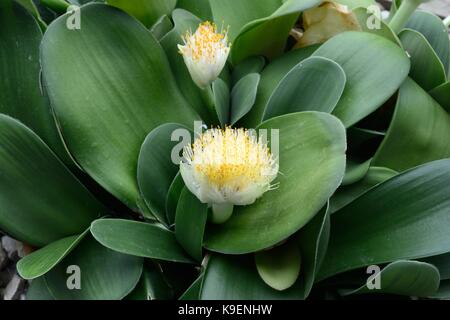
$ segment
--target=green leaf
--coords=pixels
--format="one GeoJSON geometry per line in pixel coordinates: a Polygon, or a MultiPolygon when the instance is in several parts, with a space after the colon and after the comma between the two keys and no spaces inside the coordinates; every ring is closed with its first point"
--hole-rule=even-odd
{"type": "Polygon", "coordinates": [[[347,83],[343,94],[333,113],[343,122],[346,127],[351,126],[374,111],[390,98],[400,86],[408,74],[410,66],[408,57],[402,49],[387,39],[373,34],[362,32],[345,32],[332,38],[325,43],[315,52],[313,56],[320,56],[333,60],[343,68],[347,77],[347,83]]]}
{"type": "Polygon", "coordinates": [[[173,25],[171,20],[170,19],[167,15],[163,15],[151,28],[150,30],[154,37],[159,41],[169,32],[173,29],[173,25]]]}
{"type": "Polygon", "coordinates": [[[161,268],[157,263],[149,262],[144,264],[144,268],[140,279],[134,290],[124,299],[129,300],[166,300],[171,299],[173,294],[172,290],[166,282],[161,268]]]}
{"type": "Polygon", "coordinates": [[[170,66],[174,75],[176,75],[175,80],[181,92],[185,98],[199,115],[206,121],[210,121],[212,119],[207,107],[209,104],[208,98],[206,97],[207,90],[201,90],[193,81],[182,56],[179,52],[178,45],[183,43],[182,38],[188,31],[194,32],[202,21],[200,19],[189,12],[181,9],[175,9],[172,14],[172,16],[174,23],[174,28],[163,37],[160,42],[165,51],[170,62],[170,66]]]}
{"type": "Polygon", "coordinates": [[[211,8],[209,2],[209,0],[194,0],[196,1],[188,0],[177,0],[177,8],[185,9],[186,10],[192,13],[203,20],[212,20],[212,15],[211,8]]]}
{"type": "Polygon", "coordinates": [[[391,41],[400,46],[402,45],[397,35],[392,30],[384,21],[377,18],[376,15],[369,11],[364,7],[358,6],[358,8],[354,9],[353,12],[358,20],[359,24],[363,31],[375,34],[383,37],[391,41]]]}
{"type": "Polygon", "coordinates": [[[123,298],[132,291],[138,282],[142,272],[143,259],[119,253],[104,247],[89,236],[82,240],[77,248],[66,257],[54,268],[44,276],[47,285],[52,295],[58,300],[119,300],[123,298]],[[79,279],[80,289],[69,289],[71,285],[75,285],[77,276],[79,279]]]}
{"type": "Polygon", "coordinates": [[[282,291],[291,287],[296,281],[300,273],[301,265],[301,256],[299,246],[294,242],[288,242],[286,243],[268,250],[257,252],[255,255],[255,261],[257,270],[263,281],[268,285],[276,290],[282,291]]]}
{"type": "Polygon", "coordinates": [[[450,159],[432,162],[415,168],[392,178],[372,189],[333,215],[331,219],[331,234],[328,251],[320,273],[319,279],[323,279],[339,273],[369,265],[385,263],[405,259],[416,259],[445,253],[450,251],[450,241],[448,212],[450,207],[450,197],[448,191],[448,186],[450,182],[450,159]]]}
{"type": "Polygon", "coordinates": [[[303,228],[299,232],[298,236],[302,258],[302,269],[300,277],[302,284],[303,298],[306,299],[309,295],[313,287],[317,275],[324,259],[328,245],[330,233],[330,220],[329,205],[327,205],[303,228]]]}
{"type": "Polygon", "coordinates": [[[233,88],[231,92],[231,105],[230,124],[233,125],[243,117],[250,111],[254,104],[256,99],[257,91],[260,80],[260,75],[256,73],[251,73],[239,80],[233,88]]]}
{"type": "Polygon", "coordinates": [[[203,239],[208,213],[208,205],[202,203],[185,187],[181,193],[176,211],[175,230],[176,238],[180,244],[192,257],[198,261],[202,260],[203,255],[202,251],[203,239]]]}
{"type": "Polygon", "coordinates": [[[200,296],[200,300],[280,300],[301,299],[301,294],[297,284],[288,290],[280,291],[273,289],[263,282],[256,269],[253,257],[250,255],[239,256],[219,255],[212,254],[209,258],[204,275],[200,296]]]}
{"type": "Polygon", "coordinates": [[[268,65],[261,73],[261,79],[258,88],[255,104],[251,110],[241,121],[244,126],[248,128],[254,128],[262,122],[264,110],[271,96],[280,82],[292,68],[302,61],[310,56],[317,48],[317,46],[312,46],[290,51],[288,52],[268,65]]]}
{"type": "Polygon", "coordinates": [[[449,300],[450,298],[450,281],[448,280],[441,282],[439,288],[437,292],[429,297],[430,298],[436,299],[449,300]]]}
{"type": "Polygon", "coordinates": [[[450,253],[446,253],[444,254],[438,255],[427,258],[422,260],[422,261],[433,265],[438,268],[440,275],[440,279],[443,280],[449,280],[450,278],[450,253]]]}
{"type": "Polygon", "coordinates": [[[384,166],[398,171],[402,171],[427,162],[450,157],[450,116],[420,87],[412,79],[407,79],[400,89],[396,107],[392,122],[386,135],[379,149],[375,155],[372,164],[374,166],[384,166]]]}
{"type": "Polygon", "coordinates": [[[185,186],[184,181],[180,173],[178,172],[171,185],[170,185],[166,200],[166,210],[167,220],[170,226],[171,225],[175,223],[175,221],[177,204],[184,186],[185,186]]]}
{"type": "Polygon", "coordinates": [[[361,180],[367,173],[370,167],[370,166],[372,159],[367,160],[364,162],[360,163],[348,158],[347,161],[346,168],[346,172],[343,180],[341,185],[344,186],[350,185],[361,180]]]}
{"type": "Polygon", "coordinates": [[[376,5],[376,4],[375,0],[338,0],[334,2],[336,2],[346,6],[350,9],[352,10],[352,9],[361,7],[366,8],[372,5],[376,5]]]}
{"type": "Polygon", "coordinates": [[[220,123],[222,127],[229,123],[230,113],[231,115],[230,108],[230,92],[226,82],[219,78],[213,82],[212,87],[214,97],[215,105],[215,109],[220,123]]]}
{"type": "Polygon", "coordinates": [[[26,296],[26,300],[44,300],[46,301],[55,300],[55,299],[51,294],[49,290],[45,281],[44,277],[40,277],[38,278],[33,280],[27,290],[26,296]]]}
{"type": "Polygon", "coordinates": [[[263,118],[265,120],[281,115],[291,113],[303,111],[318,111],[331,113],[337,104],[344,90],[346,80],[346,76],[343,70],[338,64],[331,60],[319,57],[310,57],[291,69],[278,85],[268,101],[263,118]]]}
{"type": "Polygon", "coordinates": [[[107,3],[113,6],[118,7],[139,20],[147,27],[151,26],[163,15],[169,15],[174,9],[176,4],[176,0],[135,0],[131,1],[127,0],[107,0],[107,3]]]}
{"type": "Polygon", "coordinates": [[[443,22],[440,18],[433,14],[429,12],[419,10],[413,13],[413,14],[407,23],[406,27],[417,31],[421,33],[428,41],[441,61],[443,65],[446,72],[449,70],[450,60],[450,41],[448,35],[448,31],[443,22]]]}
{"type": "Polygon", "coordinates": [[[42,42],[41,59],[44,79],[53,107],[69,149],[86,172],[103,187],[130,207],[136,209],[145,207],[139,193],[136,176],[137,161],[140,148],[147,134],[158,125],[168,122],[175,122],[191,127],[197,118],[178,90],[167,59],[160,45],[143,25],[116,8],[101,4],[89,4],[81,7],[82,25],[81,30],[69,30],[66,26],[66,16],[62,16],[49,26],[42,42]]]}
{"type": "Polygon", "coordinates": [[[84,237],[88,231],[88,230],[80,235],[72,236],[56,241],[22,258],[17,264],[17,270],[21,277],[25,279],[35,279],[47,273],[54,267],[66,256],[73,250],[84,237]]]}
{"type": "Polygon", "coordinates": [[[254,56],[246,59],[235,66],[232,73],[232,83],[235,84],[241,79],[249,74],[254,73],[261,73],[266,63],[264,57],[260,56],[254,56]]]}
{"type": "Polygon", "coordinates": [[[209,0],[210,5],[214,21],[219,27],[223,25],[225,27],[229,26],[229,31],[228,36],[232,42],[239,34],[242,28],[248,23],[254,20],[268,16],[278,9],[281,3],[281,0],[259,0],[256,6],[254,0],[243,0],[239,1],[231,0],[209,0]]]}
{"type": "Polygon", "coordinates": [[[44,20],[43,20],[37,7],[33,0],[14,0],[18,3],[23,7],[35,18],[39,25],[43,33],[47,27],[47,25],[44,20]]]}
{"type": "MultiPolygon", "coordinates": [[[[323,0],[285,0],[282,4],[274,13],[273,7],[269,15],[261,16],[261,19],[257,19],[248,23],[240,30],[239,34],[234,41],[231,52],[231,60],[235,64],[251,56],[258,55],[262,55],[270,59],[272,59],[282,54],[285,48],[289,33],[294,26],[299,16],[300,12],[319,5],[323,0]]],[[[258,2],[258,6],[255,6],[253,1],[247,0],[239,2],[252,2],[250,11],[257,13],[260,1],[258,2]]],[[[277,1],[263,0],[268,2],[281,4],[279,0],[277,1]]],[[[213,0],[215,1],[226,2],[222,0],[213,0]]],[[[270,5],[265,7],[269,9],[270,5]]],[[[233,4],[237,3],[234,0],[233,4]]],[[[235,5],[230,6],[235,8],[235,5]]]]}
{"type": "Polygon", "coordinates": [[[81,233],[88,227],[92,220],[105,213],[106,210],[72,174],[38,136],[20,122],[5,115],[0,115],[0,166],[1,170],[0,181],[0,228],[17,239],[39,247],[68,236],[81,233]]]}
{"type": "MultiPolygon", "coordinates": [[[[161,222],[166,223],[166,200],[171,184],[178,172],[178,167],[179,163],[173,163],[172,156],[172,152],[176,146],[181,142],[172,140],[172,134],[179,130],[185,130],[189,133],[185,126],[173,123],[166,123],[152,130],[148,135],[142,145],[138,160],[137,175],[138,184],[143,197],[147,205],[155,217],[161,222]]],[[[182,143],[189,144],[190,140],[182,143]]],[[[148,218],[152,216],[147,214],[148,218]]]]}
{"type": "Polygon", "coordinates": [[[63,145],[53,117],[49,103],[41,91],[40,82],[39,48],[42,38],[42,33],[34,18],[21,6],[10,0],[3,0],[0,5],[0,51],[0,90],[1,94],[0,105],[0,112],[8,115],[21,121],[39,135],[62,160],[71,166],[71,161],[63,145]]]}
{"type": "Polygon", "coordinates": [[[91,228],[91,232],[95,239],[108,248],[129,255],[169,261],[185,263],[191,263],[192,261],[178,244],[173,233],[161,227],[147,223],[128,220],[116,219],[101,219],[93,222],[91,228]]]}
{"type": "Polygon", "coordinates": [[[405,49],[411,57],[411,65],[410,76],[424,89],[428,91],[442,84],[446,81],[446,77],[444,67],[438,56],[436,54],[433,49],[424,36],[415,30],[405,29],[399,35],[401,41],[405,49]]]}
{"type": "Polygon", "coordinates": [[[182,295],[179,299],[180,300],[199,300],[201,289],[201,287],[203,279],[203,275],[200,275],[192,284],[182,295]]]}
{"type": "Polygon", "coordinates": [[[339,210],[349,204],[375,186],[393,177],[398,174],[397,172],[388,168],[378,167],[369,167],[369,168],[363,178],[357,182],[353,184],[344,186],[338,189],[335,194],[331,197],[330,202],[330,212],[331,214],[339,210]]]}
{"type": "Polygon", "coordinates": [[[438,289],[440,281],[440,277],[438,269],[434,266],[427,263],[415,261],[400,260],[391,263],[385,267],[376,276],[380,282],[380,289],[371,289],[365,284],[355,290],[341,291],[341,294],[345,295],[370,294],[370,293],[377,294],[392,294],[409,296],[426,297],[434,294],[438,289]]]}
{"type": "Polygon", "coordinates": [[[268,129],[268,136],[273,134],[272,129],[279,129],[279,164],[281,173],[275,181],[281,183],[277,189],[266,193],[252,205],[235,207],[233,215],[226,223],[219,225],[208,225],[204,244],[209,250],[225,253],[246,253],[258,251],[274,245],[287,238],[309,222],[321,209],[340,184],[344,175],[345,167],[345,154],[346,144],[345,131],[340,121],[332,115],[316,112],[301,112],[274,118],[263,123],[258,129],[268,129]]]}
{"type": "Polygon", "coordinates": [[[446,82],[430,91],[429,94],[448,112],[446,113],[450,113],[450,82],[446,82]]]}

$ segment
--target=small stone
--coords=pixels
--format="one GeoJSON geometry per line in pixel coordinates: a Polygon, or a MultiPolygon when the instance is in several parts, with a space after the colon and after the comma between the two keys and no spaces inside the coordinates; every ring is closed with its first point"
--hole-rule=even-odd
{"type": "Polygon", "coordinates": [[[25,283],[25,280],[20,277],[16,274],[15,274],[4,290],[4,300],[17,300],[20,296],[24,287],[25,283]]]}
{"type": "Polygon", "coordinates": [[[18,259],[19,258],[24,256],[24,252],[23,245],[22,243],[8,236],[3,236],[2,239],[2,246],[3,248],[6,252],[10,260],[17,261],[18,259]]]}

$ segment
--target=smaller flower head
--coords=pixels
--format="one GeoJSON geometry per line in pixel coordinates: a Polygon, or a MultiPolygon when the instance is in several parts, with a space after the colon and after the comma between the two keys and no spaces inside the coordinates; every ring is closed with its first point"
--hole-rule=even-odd
{"type": "Polygon", "coordinates": [[[199,87],[203,89],[210,85],[213,81],[217,79],[225,65],[230,51],[230,46],[228,42],[228,32],[223,30],[218,34],[216,25],[209,22],[203,22],[198,28],[194,34],[188,32],[182,38],[185,45],[178,45],[180,52],[183,56],[184,60],[193,80],[199,87]]]}
{"type": "Polygon", "coordinates": [[[257,139],[256,135],[245,129],[238,129],[227,128],[223,129],[210,129],[206,131],[197,138],[192,146],[187,146],[183,153],[183,160],[180,165],[181,174],[187,187],[201,202],[211,204],[214,210],[227,211],[231,215],[233,205],[248,205],[253,203],[267,191],[273,187],[272,182],[278,174],[278,164],[269,150],[267,144],[257,139]]]}

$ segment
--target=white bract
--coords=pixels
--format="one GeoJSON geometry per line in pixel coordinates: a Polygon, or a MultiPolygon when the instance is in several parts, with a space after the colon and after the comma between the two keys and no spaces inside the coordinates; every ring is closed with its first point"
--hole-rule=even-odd
{"type": "Polygon", "coordinates": [[[180,52],[183,56],[186,65],[194,82],[203,89],[210,85],[215,80],[216,80],[222,71],[226,63],[230,51],[230,47],[228,41],[227,31],[217,32],[217,27],[213,24],[209,22],[203,22],[198,28],[194,34],[188,32],[182,38],[185,45],[178,45],[180,52]]]}
{"type": "Polygon", "coordinates": [[[277,161],[270,152],[266,142],[257,139],[256,135],[245,129],[238,129],[227,128],[223,129],[208,129],[195,140],[193,145],[185,147],[180,167],[182,177],[187,187],[202,203],[206,203],[212,206],[213,212],[212,221],[218,223],[224,222],[231,216],[234,205],[249,205],[253,203],[266,192],[274,188],[272,182],[277,176],[279,167],[277,161]]]}

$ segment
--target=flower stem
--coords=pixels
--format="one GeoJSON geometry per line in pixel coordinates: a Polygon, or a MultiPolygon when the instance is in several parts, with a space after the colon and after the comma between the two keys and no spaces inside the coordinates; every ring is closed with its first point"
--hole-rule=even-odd
{"type": "Polygon", "coordinates": [[[419,0],[404,0],[401,4],[397,11],[390,22],[389,25],[393,31],[397,34],[398,34],[405,25],[411,16],[421,3],[423,1],[419,0]]]}
{"type": "Polygon", "coordinates": [[[230,203],[224,203],[220,204],[214,204],[212,205],[212,209],[211,222],[217,224],[221,224],[227,221],[231,216],[232,215],[234,206],[230,203]]]}

